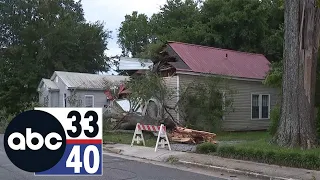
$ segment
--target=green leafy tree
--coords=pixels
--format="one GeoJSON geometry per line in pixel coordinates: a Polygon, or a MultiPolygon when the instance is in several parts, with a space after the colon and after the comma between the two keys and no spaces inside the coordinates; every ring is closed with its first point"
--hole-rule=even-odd
{"type": "Polygon", "coordinates": [[[139,15],[135,11],[131,16],[126,15],[126,19],[121,26],[121,33],[119,37],[120,45],[125,52],[131,52],[133,47],[137,47],[138,53],[134,49],[134,55],[138,57],[148,55],[152,57],[154,53],[149,53],[159,44],[169,41],[179,41],[183,42],[231,49],[243,51],[261,53],[267,56],[270,61],[279,61],[282,59],[283,39],[283,17],[284,8],[282,0],[266,0],[262,1],[258,0],[208,0],[203,2],[192,0],[169,0],[161,7],[159,12],[152,15],[148,21],[146,16],[141,15],[140,22],[138,19],[139,15]],[[148,42],[144,41],[146,39],[150,40],[148,42]]]}
{"type": "Polygon", "coordinates": [[[128,56],[129,52],[134,57],[138,54],[142,52],[144,50],[144,46],[150,43],[150,28],[148,20],[148,17],[144,14],[138,14],[138,12],[133,10],[132,15],[127,15],[126,14],[125,19],[121,24],[119,30],[118,39],[118,43],[122,49],[123,55],[128,56]]]}
{"type": "Polygon", "coordinates": [[[205,27],[207,33],[202,43],[206,45],[237,50],[264,54],[271,60],[281,60],[282,52],[282,44],[281,23],[283,23],[283,10],[281,7],[281,3],[276,0],[274,1],[246,0],[206,0],[201,9],[202,22],[206,25],[205,27]]]}
{"type": "MultiPolygon", "coordinates": [[[[141,102],[142,104],[146,102],[152,98],[158,99],[162,106],[165,106],[166,102],[166,100],[172,98],[173,92],[172,90],[167,87],[163,79],[157,74],[147,70],[147,74],[145,76],[141,76],[133,77],[128,81],[126,83],[126,88],[130,90],[130,94],[128,98],[130,102],[131,109],[136,109],[141,102]]],[[[163,115],[164,112],[160,113],[163,115]]]]}
{"type": "Polygon", "coordinates": [[[0,83],[0,107],[6,107],[8,113],[15,113],[22,109],[23,103],[37,100],[37,94],[36,89],[41,78],[49,78],[55,70],[72,71],[93,73],[107,70],[106,61],[108,60],[104,54],[109,36],[109,31],[105,31],[102,23],[86,23],[83,14],[81,1],[76,2],[71,0],[3,0],[0,3],[0,43],[0,77],[2,81],[0,83]]]}
{"type": "Polygon", "coordinates": [[[150,19],[150,24],[152,28],[152,33],[155,40],[166,41],[179,41],[198,44],[204,36],[202,25],[200,21],[200,16],[199,5],[200,5],[198,1],[190,0],[167,0],[166,4],[160,8],[160,12],[153,15],[150,19]]]}
{"type": "Polygon", "coordinates": [[[224,116],[233,111],[233,95],[238,92],[234,89],[231,89],[228,84],[228,80],[220,78],[214,77],[203,77],[200,81],[198,80],[186,85],[185,89],[181,93],[178,104],[180,114],[186,122],[186,125],[191,128],[203,130],[211,132],[217,132],[221,130],[222,121],[224,116]]]}
{"type": "Polygon", "coordinates": [[[282,61],[278,61],[280,62],[275,62],[271,64],[270,70],[267,75],[264,81],[264,84],[268,86],[278,88],[280,89],[282,85],[282,84],[283,66],[282,61]]]}

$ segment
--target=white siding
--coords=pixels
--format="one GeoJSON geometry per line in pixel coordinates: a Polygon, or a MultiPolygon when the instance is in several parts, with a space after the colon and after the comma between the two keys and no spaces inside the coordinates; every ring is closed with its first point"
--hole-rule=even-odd
{"type": "MultiPolygon", "coordinates": [[[[167,97],[166,105],[170,107],[175,107],[178,101],[178,93],[177,89],[178,89],[177,85],[180,85],[176,82],[178,82],[178,76],[174,76],[170,77],[164,77],[163,79],[166,85],[169,89],[170,93],[168,94],[171,96],[167,97]]],[[[169,110],[170,114],[172,115],[174,119],[178,121],[180,120],[179,116],[176,112],[175,110],[169,110]]]]}

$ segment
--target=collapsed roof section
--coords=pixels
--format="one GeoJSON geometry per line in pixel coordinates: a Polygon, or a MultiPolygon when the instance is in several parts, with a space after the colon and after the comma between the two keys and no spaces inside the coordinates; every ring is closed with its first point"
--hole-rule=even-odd
{"type": "Polygon", "coordinates": [[[152,68],[153,62],[149,59],[132,58],[128,57],[121,57],[119,63],[119,70],[150,70],[152,68]]]}

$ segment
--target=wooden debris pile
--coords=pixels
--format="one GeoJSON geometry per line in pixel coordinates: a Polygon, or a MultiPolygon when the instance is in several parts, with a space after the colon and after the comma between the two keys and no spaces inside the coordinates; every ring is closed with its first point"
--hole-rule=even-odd
{"type": "Polygon", "coordinates": [[[169,135],[170,140],[174,142],[187,143],[198,144],[204,142],[209,142],[215,144],[216,144],[215,138],[216,136],[216,134],[204,131],[200,131],[186,128],[180,127],[176,127],[169,135]]]}

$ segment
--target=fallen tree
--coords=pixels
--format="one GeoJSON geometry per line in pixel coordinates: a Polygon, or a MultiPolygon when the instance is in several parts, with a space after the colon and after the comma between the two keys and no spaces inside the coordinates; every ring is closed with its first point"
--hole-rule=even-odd
{"type": "Polygon", "coordinates": [[[180,127],[176,127],[173,131],[173,132],[169,134],[169,137],[171,140],[172,141],[184,143],[189,143],[198,144],[204,142],[208,142],[216,144],[215,138],[217,134],[208,132],[196,130],[180,127]]]}

